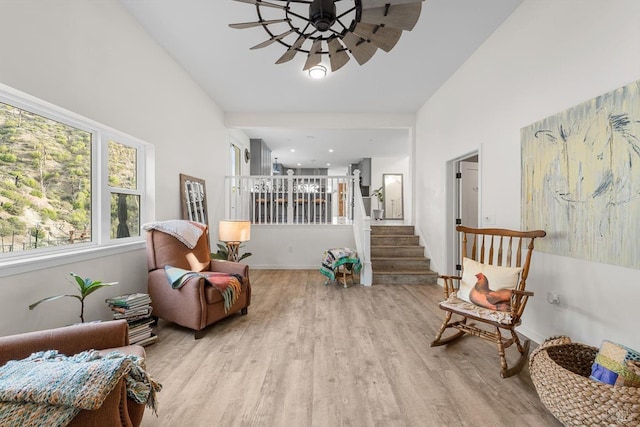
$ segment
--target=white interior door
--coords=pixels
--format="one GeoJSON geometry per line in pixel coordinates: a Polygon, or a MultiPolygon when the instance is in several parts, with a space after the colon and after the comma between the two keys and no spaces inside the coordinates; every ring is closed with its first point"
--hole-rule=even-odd
{"type": "Polygon", "coordinates": [[[242,174],[241,150],[240,147],[232,142],[230,145],[230,170],[231,182],[229,187],[231,192],[230,197],[230,204],[229,204],[231,216],[229,217],[235,219],[240,218],[241,206],[241,190],[239,186],[240,180],[234,177],[238,176],[242,174]]]}
{"type": "MultiPolygon", "coordinates": [[[[478,156],[475,155],[458,162],[457,167],[456,179],[457,183],[457,196],[456,201],[457,205],[456,214],[456,225],[460,224],[470,227],[477,228],[479,223],[479,169],[478,156]]],[[[455,246],[455,262],[457,267],[461,261],[461,254],[462,238],[460,234],[456,232],[455,246]]],[[[467,242],[467,253],[470,254],[473,242],[467,242]]]]}
{"type": "Polygon", "coordinates": [[[478,170],[478,162],[462,161],[460,164],[461,179],[460,180],[461,195],[460,216],[463,225],[475,228],[478,228],[478,201],[479,197],[478,170]]]}

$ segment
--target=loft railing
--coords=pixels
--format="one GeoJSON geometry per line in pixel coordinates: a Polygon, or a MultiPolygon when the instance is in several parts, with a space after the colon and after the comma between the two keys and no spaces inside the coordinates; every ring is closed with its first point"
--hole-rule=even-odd
{"type": "Polygon", "coordinates": [[[366,286],[372,286],[372,272],[370,254],[370,242],[371,220],[366,212],[358,184],[360,171],[356,170],[353,176],[294,176],[292,171],[288,171],[287,176],[225,176],[225,216],[230,219],[251,220],[252,224],[280,225],[351,224],[353,228],[356,249],[362,264],[360,283],[366,286]]]}
{"type": "Polygon", "coordinates": [[[342,176],[295,176],[290,169],[285,176],[229,176],[225,177],[226,215],[229,219],[238,219],[251,220],[253,224],[275,224],[279,225],[350,224],[353,219],[352,200],[353,202],[354,177],[342,176]]]}

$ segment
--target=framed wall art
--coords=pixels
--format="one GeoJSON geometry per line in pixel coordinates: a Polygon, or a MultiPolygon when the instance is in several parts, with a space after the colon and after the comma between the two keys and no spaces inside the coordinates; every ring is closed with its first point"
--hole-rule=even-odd
{"type": "Polygon", "coordinates": [[[640,84],[639,80],[521,129],[522,171],[522,221],[524,229],[543,229],[548,233],[546,238],[536,242],[536,249],[544,252],[633,268],[640,268],[640,154],[640,84]]]}
{"type": "Polygon", "coordinates": [[[199,222],[208,225],[206,193],[205,180],[186,175],[180,174],[180,183],[182,214],[182,219],[199,222]]]}

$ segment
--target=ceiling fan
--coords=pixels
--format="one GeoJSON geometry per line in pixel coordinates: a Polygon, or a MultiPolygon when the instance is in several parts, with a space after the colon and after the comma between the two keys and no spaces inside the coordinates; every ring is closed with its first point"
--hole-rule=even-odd
{"type": "Polygon", "coordinates": [[[263,48],[277,42],[287,49],[275,64],[281,64],[292,60],[298,52],[306,53],[307,57],[303,70],[308,70],[321,63],[323,55],[328,55],[332,73],[345,65],[350,59],[349,52],[361,66],[371,59],[379,48],[388,52],[396,45],[403,31],[412,31],[421,14],[422,0],[234,0],[240,2],[256,5],[258,20],[253,22],[230,24],[231,28],[242,29],[262,26],[269,36],[267,40],[250,48],[253,49],[263,48]]]}

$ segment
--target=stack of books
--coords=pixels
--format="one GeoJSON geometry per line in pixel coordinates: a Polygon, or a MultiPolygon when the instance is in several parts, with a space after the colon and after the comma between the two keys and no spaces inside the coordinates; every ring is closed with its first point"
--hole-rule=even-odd
{"type": "Polygon", "coordinates": [[[145,346],[155,343],[157,336],[152,332],[152,328],[154,321],[151,317],[152,308],[151,307],[151,300],[148,294],[142,293],[133,293],[112,297],[105,300],[112,311],[114,319],[124,319],[128,322],[129,328],[129,340],[130,344],[137,344],[145,346]]]}

